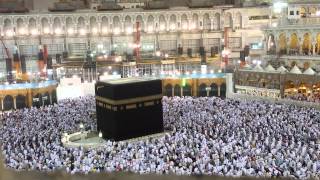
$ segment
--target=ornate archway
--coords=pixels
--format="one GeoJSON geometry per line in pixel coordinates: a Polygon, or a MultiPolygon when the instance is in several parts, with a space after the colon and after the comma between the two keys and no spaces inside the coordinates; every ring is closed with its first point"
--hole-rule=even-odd
{"type": "Polygon", "coordinates": [[[5,97],[3,101],[3,107],[4,111],[8,111],[9,110],[14,109],[14,101],[12,96],[9,95],[5,96],[5,97]]]}
{"type": "Polygon", "coordinates": [[[220,97],[226,97],[226,84],[224,83],[222,83],[220,87],[220,97]]]}
{"type": "Polygon", "coordinates": [[[289,80],[290,81],[286,81],[284,85],[284,93],[285,97],[287,97],[291,95],[292,94],[296,93],[297,91],[296,86],[293,81],[289,80]]]}
{"type": "Polygon", "coordinates": [[[308,54],[312,54],[312,50],[311,35],[309,33],[305,33],[307,34],[304,34],[303,38],[303,42],[302,47],[303,54],[308,55],[308,54]]]}
{"type": "Polygon", "coordinates": [[[189,84],[186,84],[183,88],[183,96],[192,96],[192,92],[191,87],[189,84]]]}
{"type": "Polygon", "coordinates": [[[27,107],[26,104],[26,97],[22,95],[18,95],[16,98],[16,107],[17,109],[21,109],[27,107]]]}
{"type": "Polygon", "coordinates": [[[211,89],[209,93],[209,96],[218,96],[218,85],[214,83],[213,83],[210,85],[211,89]]]}
{"type": "Polygon", "coordinates": [[[286,36],[283,32],[281,35],[280,33],[279,40],[279,46],[280,54],[286,54],[287,52],[287,47],[286,36]]]}
{"type": "Polygon", "coordinates": [[[33,106],[38,108],[42,106],[42,98],[41,94],[37,93],[39,94],[34,95],[32,101],[32,106],[33,106]]]}
{"type": "Polygon", "coordinates": [[[297,54],[299,51],[299,41],[298,37],[296,33],[292,33],[294,34],[291,34],[290,38],[290,42],[289,46],[290,50],[290,54],[297,54]]]}
{"type": "Polygon", "coordinates": [[[268,36],[267,47],[267,52],[270,54],[275,54],[276,52],[276,47],[275,38],[273,34],[271,34],[268,36]]]}
{"type": "Polygon", "coordinates": [[[316,45],[315,50],[316,48],[316,54],[320,55],[320,33],[318,33],[316,39],[316,45]]]}
{"type": "Polygon", "coordinates": [[[181,96],[181,90],[180,85],[176,84],[174,87],[174,96],[181,96]]]}
{"type": "Polygon", "coordinates": [[[167,84],[164,89],[165,93],[164,91],[165,96],[171,97],[172,95],[172,85],[171,84],[167,84]]]}
{"type": "Polygon", "coordinates": [[[207,93],[206,89],[207,85],[203,83],[204,84],[200,84],[198,91],[198,96],[201,97],[206,97],[207,95],[207,93]]]}
{"type": "Polygon", "coordinates": [[[48,92],[44,94],[43,94],[42,99],[42,103],[45,107],[46,106],[50,105],[50,97],[48,92]]]}

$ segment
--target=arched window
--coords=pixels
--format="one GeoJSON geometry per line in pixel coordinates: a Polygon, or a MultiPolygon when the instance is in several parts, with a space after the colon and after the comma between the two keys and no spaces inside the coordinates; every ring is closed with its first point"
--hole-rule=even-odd
{"type": "Polygon", "coordinates": [[[220,14],[218,13],[216,13],[214,17],[214,21],[213,26],[214,26],[214,30],[220,30],[220,14]]]}
{"type": "Polygon", "coordinates": [[[165,31],[167,27],[166,22],[166,20],[164,16],[162,14],[159,18],[159,25],[160,31],[165,31]]]}
{"type": "Polygon", "coordinates": [[[86,34],[86,32],[85,19],[83,17],[79,17],[78,20],[77,25],[77,29],[78,33],[82,34],[82,35],[86,34]]]}
{"type": "Polygon", "coordinates": [[[147,31],[149,32],[153,32],[154,30],[154,17],[150,15],[148,18],[147,23],[147,31]]]}
{"type": "Polygon", "coordinates": [[[144,23],[143,19],[141,15],[138,15],[136,18],[136,22],[139,22],[140,26],[140,28],[142,32],[145,31],[144,23]]]}
{"type": "Polygon", "coordinates": [[[92,34],[97,34],[99,30],[97,29],[99,28],[98,25],[96,18],[97,17],[91,17],[90,20],[90,29],[92,34]]]}
{"type": "Polygon", "coordinates": [[[198,14],[193,14],[192,20],[191,29],[198,29],[199,27],[199,19],[198,14]]]}
{"type": "Polygon", "coordinates": [[[75,30],[74,29],[74,25],[73,21],[71,17],[67,17],[66,20],[66,26],[68,34],[73,34],[75,30]]]}
{"type": "Polygon", "coordinates": [[[177,26],[177,24],[176,15],[171,15],[170,17],[169,26],[171,27],[169,27],[171,31],[172,31],[176,30],[177,26]]]}
{"type": "Polygon", "coordinates": [[[181,28],[184,30],[188,30],[189,27],[188,22],[188,18],[186,14],[183,14],[181,17],[181,28]]]}
{"type": "Polygon", "coordinates": [[[57,34],[61,34],[62,32],[62,27],[60,19],[57,17],[55,19],[54,17],[53,29],[56,35],[57,34]]]}
{"type": "Polygon", "coordinates": [[[22,18],[18,18],[20,19],[17,19],[17,28],[18,34],[22,35],[27,33],[27,30],[25,26],[24,22],[22,18]]]}
{"type": "Polygon", "coordinates": [[[235,17],[235,27],[238,28],[242,28],[242,16],[240,12],[238,12],[235,17]]]}
{"type": "Polygon", "coordinates": [[[104,17],[101,18],[101,32],[105,34],[106,33],[109,31],[109,23],[108,18],[104,16],[104,17]]]}
{"type": "Polygon", "coordinates": [[[49,22],[47,18],[42,18],[41,21],[42,32],[46,34],[48,34],[50,31],[49,22]]]}
{"type": "Polygon", "coordinates": [[[211,22],[209,14],[206,13],[203,17],[203,29],[206,30],[210,30],[211,28],[211,22]]]}
{"type": "Polygon", "coordinates": [[[37,31],[37,27],[36,20],[34,18],[30,18],[29,20],[29,24],[28,31],[32,34],[38,33],[35,31],[37,31]]]}
{"type": "Polygon", "coordinates": [[[121,27],[120,18],[118,16],[114,16],[113,19],[113,31],[115,34],[119,34],[121,31],[121,27]]]}
{"type": "Polygon", "coordinates": [[[130,16],[126,16],[125,19],[125,25],[124,23],[126,33],[131,34],[133,31],[133,26],[131,21],[131,17],[130,16]]]}
{"type": "Polygon", "coordinates": [[[232,28],[233,26],[232,17],[231,13],[226,13],[224,19],[224,27],[228,27],[232,28]]]}

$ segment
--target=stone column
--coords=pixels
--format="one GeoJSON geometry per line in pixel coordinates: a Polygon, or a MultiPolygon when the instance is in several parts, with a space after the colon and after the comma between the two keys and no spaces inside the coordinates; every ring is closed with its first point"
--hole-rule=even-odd
{"type": "Polygon", "coordinates": [[[1,102],[1,110],[5,109],[4,108],[4,104],[3,100],[4,102],[4,97],[2,97],[0,98],[1,102]]]}
{"type": "Polygon", "coordinates": [[[211,19],[211,25],[210,30],[212,31],[214,28],[214,24],[213,26],[214,21],[215,20],[211,19]]]}
{"type": "Polygon", "coordinates": [[[174,86],[172,86],[172,98],[174,95],[174,86]]]}
{"type": "Polygon", "coordinates": [[[13,96],[14,104],[14,109],[17,109],[16,102],[16,96],[13,96]]]}
{"type": "Polygon", "coordinates": [[[180,87],[181,98],[183,95],[183,87],[180,87]]]}
{"type": "Polygon", "coordinates": [[[120,20],[120,33],[124,33],[125,31],[125,25],[123,17],[124,18],[123,16],[120,20]]]}
{"type": "MultiPolygon", "coordinates": [[[[289,54],[290,48],[290,39],[286,41],[286,52],[287,50],[286,54],[289,54]]],[[[300,53],[300,52],[299,51],[299,53],[300,53]]]]}
{"type": "Polygon", "coordinates": [[[52,104],[52,92],[50,92],[49,95],[50,100],[50,104],[52,104]]]}
{"type": "Polygon", "coordinates": [[[276,53],[277,55],[280,51],[280,42],[278,37],[276,35],[275,40],[276,45],[275,43],[276,49],[276,53]]]}
{"type": "Polygon", "coordinates": [[[208,88],[210,87],[208,87],[206,88],[207,97],[209,97],[210,93],[211,92],[207,89],[208,88]]]}
{"type": "Polygon", "coordinates": [[[300,55],[303,54],[303,49],[302,48],[303,44],[301,43],[297,45],[299,45],[299,52],[298,52],[300,55]]]}
{"type": "Polygon", "coordinates": [[[221,85],[219,85],[218,88],[218,95],[220,98],[221,95],[221,91],[220,93],[221,87],[221,85]]]}
{"type": "Polygon", "coordinates": [[[28,102],[27,106],[30,107],[32,107],[33,103],[33,95],[31,89],[28,89],[27,97],[26,97],[28,102]]]}
{"type": "Polygon", "coordinates": [[[198,79],[192,79],[192,90],[193,94],[192,95],[196,97],[198,96],[198,79]]]}
{"type": "Polygon", "coordinates": [[[315,55],[316,54],[316,50],[315,45],[316,47],[316,42],[313,42],[312,45],[312,55],[315,55]]]}
{"type": "Polygon", "coordinates": [[[165,23],[166,23],[166,31],[170,31],[170,20],[168,18],[165,23]]]}

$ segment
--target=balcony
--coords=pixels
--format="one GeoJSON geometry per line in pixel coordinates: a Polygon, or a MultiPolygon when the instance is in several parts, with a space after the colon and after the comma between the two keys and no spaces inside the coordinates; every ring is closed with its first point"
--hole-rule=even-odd
{"type": "Polygon", "coordinates": [[[303,17],[299,19],[286,20],[281,22],[280,26],[316,26],[320,25],[320,17],[303,17]]]}
{"type": "Polygon", "coordinates": [[[272,54],[268,54],[263,57],[263,58],[269,60],[280,58],[278,59],[283,60],[289,59],[292,60],[307,60],[316,61],[320,61],[320,55],[311,55],[295,54],[284,54],[279,56],[277,55],[272,54]]]}

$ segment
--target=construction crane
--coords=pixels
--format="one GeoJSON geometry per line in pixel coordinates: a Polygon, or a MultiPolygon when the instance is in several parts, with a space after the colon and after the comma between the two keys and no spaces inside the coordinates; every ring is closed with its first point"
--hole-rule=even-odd
{"type": "Polygon", "coordinates": [[[136,61],[139,62],[141,57],[140,52],[140,42],[141,34],[140,30],[141,32],[140,26],[140,22],[136,22],[136,28],[135,43],[135,49],[136,61]]]}
{"type": "Polygon", "coordinates": [[[2,38],[0,39],[3,47],[4,47],[6,55],[7,55],[7,58],[11,58],[9,51],[4,42],[2,38]]]}
{"type": "Polygon", "coordinates": [[[7,58],[3,58],[6,60],[7,78],[7,80],[9,83],[13,82],[12,67],[12,63],[13,65],[12,59],[10,55],[9,51],[4,42],[2,38],[0,40],[7,56],[7,58]]]}

